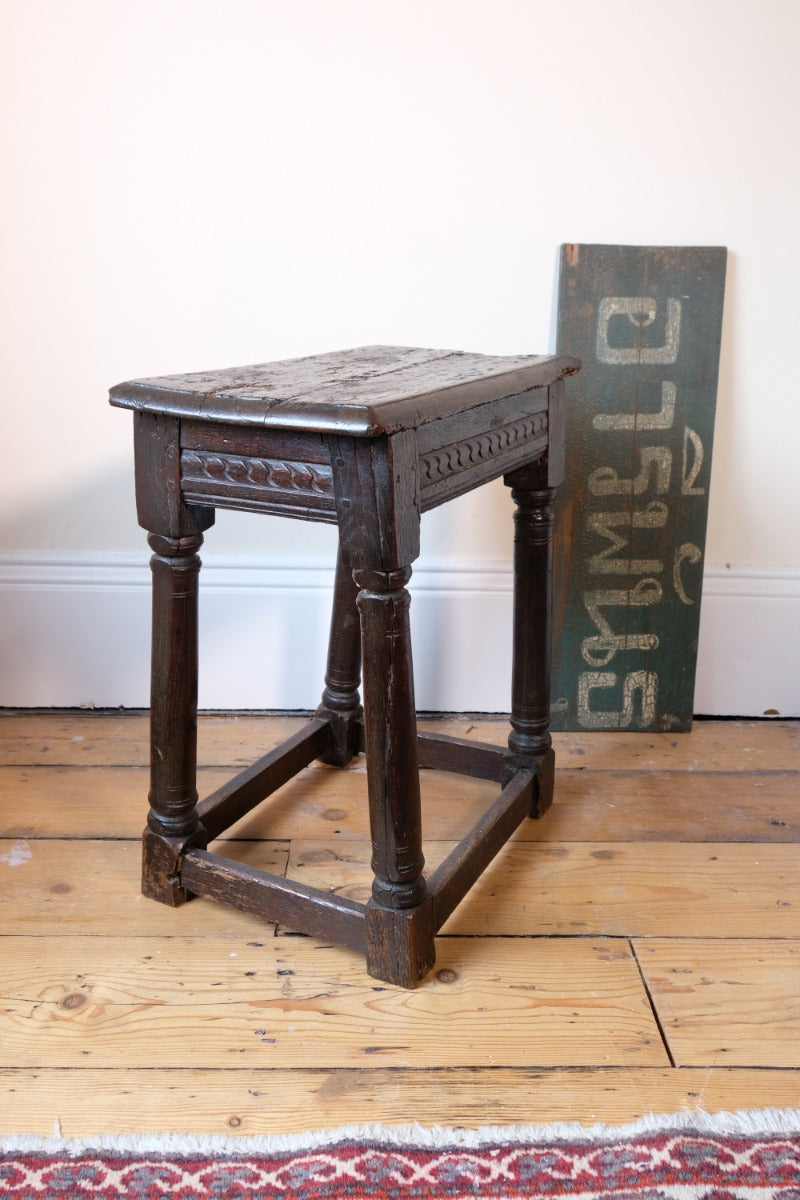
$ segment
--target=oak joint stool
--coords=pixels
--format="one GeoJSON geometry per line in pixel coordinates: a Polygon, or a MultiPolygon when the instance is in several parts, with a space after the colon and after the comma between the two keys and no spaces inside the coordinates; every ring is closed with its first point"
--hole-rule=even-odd
{"type": "Polygon", "coordinates": [[[524,818],[543,814],[552,801],[554,759],[549,728],[553,500],[564,466],[564,378],[580,367],[574,358],[534,356],[496,357],[449,351],[376,346],[248,367],[127,382],[111,389],[111,403],[134,412],[136,493],[139,523],[149,532],[153,586],[150,813],[143,839],[143,892],[170,906],[201,895],[364,953],[369,975],[402,986],[414,986],[435,964],[434,936],[524,818]],[[338,524],[339,546],[325,688],[319,709],[303,729],[199,803],[196,789],[199,550],[218,506],[338,524]],[[411,565],[419,553],[420,514],[501,475],[515,500],[513,654],[508,748],[417,731],[409,621],[411,565]],[[374,884],[367,905],[210,853],[207,845],[316,758],[341,767],[362,751],[366,756],[374,884]],[[456,772],[497,782],[500,796],[429,878],[424,874],[419,768],[456,772]]]}

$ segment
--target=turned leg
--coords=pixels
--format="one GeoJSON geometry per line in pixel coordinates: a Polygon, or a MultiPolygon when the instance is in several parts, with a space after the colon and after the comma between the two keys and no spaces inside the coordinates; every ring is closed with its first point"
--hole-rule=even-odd
{"type": "Polygon", "coordinates": [[[550,807],[553,795],[554,756],[550,729],[551,617],[552,548],[554,487],[530,487],[534,471],[507,477],[515,504],[513,646],[511,729],[508,741],[509,769],[537,766],[538,772],[531,815],[540,816],[550,807]]]}
{"type": "Polygon", "coordinates": [[[174,538],[152,533],[148,540],[154,553],[151,562],[153,590],[151,693],[151,770],[150,811],[144,837],[143,874],[142,891],[148,896],[174,907],[189,898],[178,881],[181,856],[189,846],[205,845],[204,832],[196,816],[197,667],[197,608],[200,559],[197,552],[204,538],[198,534],[174,538]]]}
{"type": "Polygon", "coordinates": [[[367,913],[367,968],[372,976],[410,988],[430,970],[435,960],[432,906],[422,874],[423,864],[417,736],[409,619],[410,597],[405,585],[411,574],[410,567],[391,571],[359,570],[355,572],[363,641],[365,730],[374,883],[367,913]]]}
{"type": "Polygon", "coordinates": [[[325,686],[317,715],[326,717],[331,725],[332,748],[321,760],[336,766],[345,766],[359,751],[359,723],[362,713],[359,690],[361,671],[361,636],[359,615],[356,603],[358,591],[351,571],[345,562],[340,545],[337,560],[325,686]]]}
{"type": "Polygon", "coordinates": [[[432,902],[422,873],[423,865],[417,736],[409,619],[410,597],[405,585],[411,576],[410,565],[419,554],[420,506],[416,433],[411,429],[388,437],[354,439],[341,435],[330,440],[339,529],[344,559],[352,565],[360,617],[363,665],[364,728],[374,881],[366,913],[367,969],[373,977],[411,988],[432,968],[435,958],[432,902]]]}

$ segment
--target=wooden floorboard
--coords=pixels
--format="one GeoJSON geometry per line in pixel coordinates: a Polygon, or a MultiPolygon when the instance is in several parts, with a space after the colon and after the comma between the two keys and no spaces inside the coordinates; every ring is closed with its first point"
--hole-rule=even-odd
{"type": "MultiPolygon", "coordinates": [[[[13,873],[15,890],[25,903],[9,905],[3,921],[4,934],[23,934],[30,938],[88,934],[98,937],[122,933],[128,938],[159,936],[197,936],[232,931],[246,933],[257,927],[253,919],[230,909],[199,899],[175,909],[147,900],[140,892],[140,841],[108,841],[92,839],[26,839],[22,841],[0,841],[0,862],[16,854],[17,865],[13,873]]],[[[279,874],[285,874],[289,850],[286,844],[262,842],[229,843],[231,855],[279,874]]],[[[4,945],[0,939],[0,956],[4,945]]]]}
{"type": "MultiPolygon", "coordinates": [[[[671,841],[800,842],[800,812],[797,771],[694,771],[690,778],[680,771],[584,771],[560,767],[558,777],[558,802],[543,821],[524,822],[516,836],[520,840],[597,841],[663,841],[667,829],[671,841]]],[[[141,831],[148,784],[145,768],[78,766],[28,768],[0,766],[0,838],[62,837],[137,838],[141,831]]],[[[355,765],[343,772],[313,764],[223,836],[271,840],[365,838],[369,837],[364,766],[355,765]]],[[[499,793],[494,783],[426,770],[421,773],[425,837],[434,841],[457,840],[499,793]]],[[[210,766],[197,773],[200,796],[207,796],[230,778],[231,771],[210,766]]]]}
{"type": "MultiPolygon", "coordinates": [[[[800,911],[800,852],[796,844],[764,844],[755,856],[751,845],[704,843],[589,843],[529,842],[513,840],[507,844],[443,928],[444,935],[563,936],[687,936],[736,938],[761,936],[768,929],[773,939],[799,937],[798,918],[800,911]]],[[[370,844],[350,840],[333,847],[327,842],[292,841],[287,875],[309,884],[337,888],[345,897],[364,902],[370,897],[370,844]]],[[[451,844],[429,846],[431,867],[447,855],[451,844]]]]}
{"type": "Polygon", "coordinates": [[[311,1128],[336,1128],[349,1123],[421,1124],[469,1127],[563,1121],[622,1123],[655,1112],[731,1111],[742,1108],[797,1107],[799,1072],[788,1070],[712,1068],[676,1069],[661,1067],[476,1069],[472,1068],[285,1070],[235,1065],[221,1071],[188,1065],[175,1069],[0,1069],[0,1132],[28,1131],[47,1137],[57,1128],[66,1137],[90,1137],[101,1131],[118,1134],[188,1131],[198,1134],[252,1135],[303,1132],[311,1128]]]}
{"type": "Polygon", "coordinates": [[[639,942],[636,950],[675,1061],[680,1065],[800,1067],[800,940],[784,941],[769,937],[738,940],[697,938],[639,942]]]}
{"type": "MultiPolygon", "coordinates": [[[[437,942],[437,967],[423,986],[410,993],[371,980],[358,956],[202,900],[170,910],[139,895],[139,837],[146,809],[147,722],[141,713],[4,713],[0,727],[0,1132],[87,1135],[103,1132],[291,1132],[364,1121],[465,1125],[561,1120],[626,1121],[648,1112],[800,1105],[800,731],[797,722],[699,722],[689,735],[559,734],[556,804],[543,820],[526,822],[447,923],[437,942]]],[[[343,772],[314,764],[223,837],[220,853],[365,900],[371,883],[363,758],[343,772]]],[[[305,717],[205,716],[200,719],[200,792],[206,795],[302,725],[305,717]]],[[[444,856],[497,795],[496,785],[435,772],[422,773],[428,868],[444,856]]],[[[503,744],[508,728],[500,719],[455,717],[424,723],[456,736],[503,744]]]]}
{"type": "Polygon", "coordinates": [[[568,1121],[621,1123],[655,1112],[731,1111],[740,1108],[797,1107],[799,1072],[787,1070],[711,1068],[681,1069],[654,1067],[518,1069],[428,1068],[421,1069],[381,1068],[366,1070],[275,1070],[248,1065],[217,1070],[188,1066],[175,1069],[0,1069],[1,1132],[24,1130],[48,1137],[56,1128],[66,1137],[90,1137],[100,1130],[120,1134],[190,1131],[197,1134],[253,1135],[304,1132],[310,1128],[337,1128],[344,1123],[437,1124],[466,1127],[568,1121]]]}
{"type": "Polygon", "coordinates": [[[2,1067],[99,1066],[178,1067],[202,1054],[204,1065],[224,1069],[244,1055],[254,1065],[281,1068],[395,1066],[399,1067],[662,1064],[668,1062],[653,1015],[645,1002],[638,968],[628,943],[588,939],[546,939],[534,946],[524,939],[441,939],[436,967],[426,986],[410,991],[382,984],[366,975],[360,955],[304,938],[255,938],[252,930],[224,936],[151,938],[91,937],[2,938],[0,1000],[3,1010],[2,1067]]]}
{"type": "MultiPolygon", "coordinates": [[[[698,721],[690,734],[657,734],[608,731],[601,733],[561,733],[553,735],[560,766],[596,770],[788,770],[796,771],[800,746],[800,728],[795,721],[698,721]]],[[[147,716],[119,713],[49,714],[3,713],[0,738],[3,765],[52,766],[63,765],[146,766],[148,761],[147,716]]],[[[198,756],[201,766],[247,766],[277,743],[300,729],[308,721],[308,716],[208,715],[199,720],[198,756]]],[[[420,719],[420,727],[500,745],[505,743],[509,727],[502,719],[451,717],[443,719],[420,719]]]]}

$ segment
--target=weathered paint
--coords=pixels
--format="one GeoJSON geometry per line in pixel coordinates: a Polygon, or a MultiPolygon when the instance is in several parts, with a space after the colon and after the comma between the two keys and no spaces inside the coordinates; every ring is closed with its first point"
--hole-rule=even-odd
{"type": "Polygon", "coordinates": [[[555,553],[553,729],[688,730],[691,726],[727,250],[719,247],[664,248],[570,244],[562,247],[558,320],[558,351],[580,357],[583,371],[567,381],[567,475],[559,500],[555,553]]]}

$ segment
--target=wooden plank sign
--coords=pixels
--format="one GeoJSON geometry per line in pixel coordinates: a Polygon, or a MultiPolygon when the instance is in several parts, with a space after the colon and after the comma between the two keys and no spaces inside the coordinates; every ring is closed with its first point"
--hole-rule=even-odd
{"type": "Polygon", "coordinates": [[[561,249],[557,350],[582,359],[582,373],[567,381],[567,476],[560,494],[555,552],[553,726],[555,730],[689,730],[692,722],[696,656],[727,250],[719,247],[665,248],[568,244],[561,249]]]}

